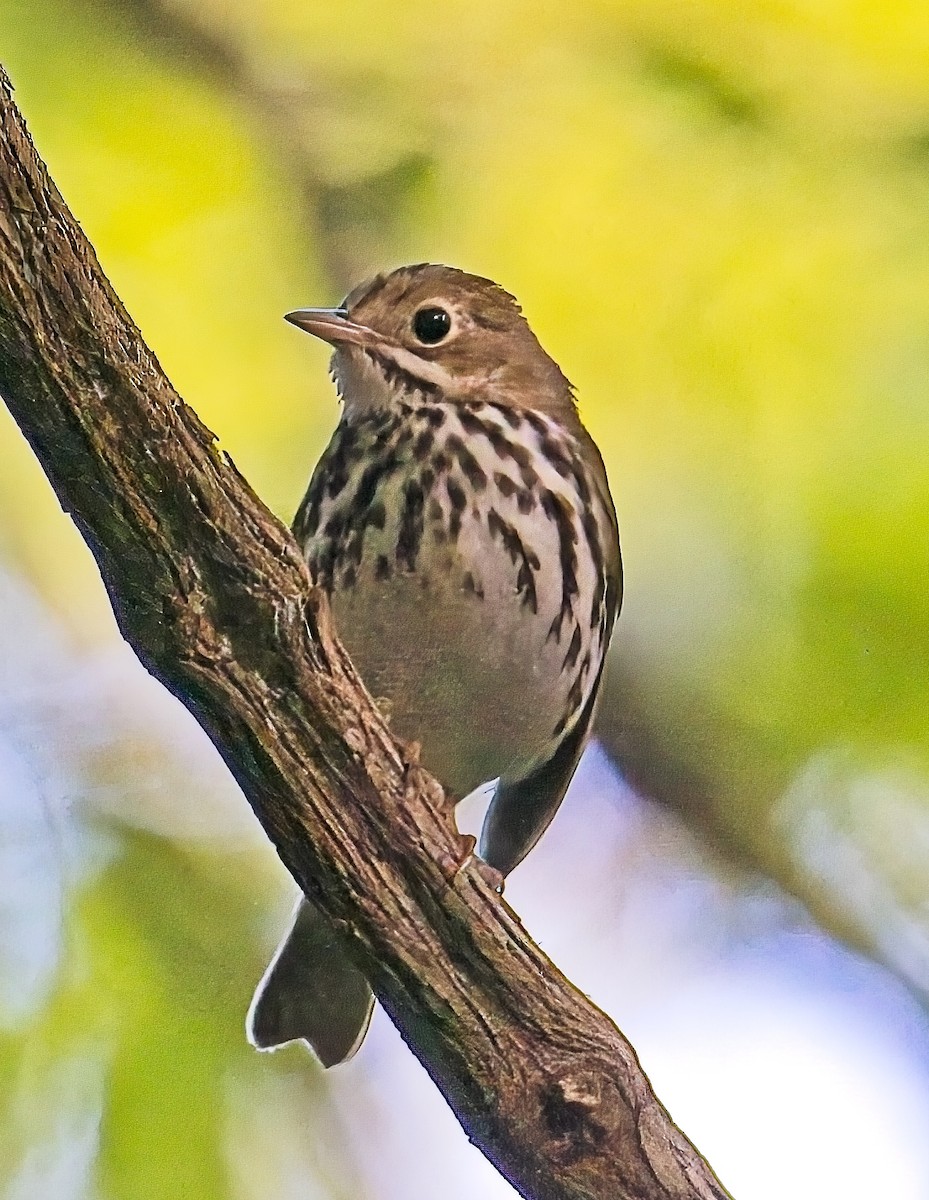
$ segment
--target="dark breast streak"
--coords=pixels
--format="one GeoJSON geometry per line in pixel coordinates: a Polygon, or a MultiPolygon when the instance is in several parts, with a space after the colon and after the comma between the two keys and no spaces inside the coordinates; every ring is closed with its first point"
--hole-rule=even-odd
{"type": "MultiPolygon", "coordinates": [[[[328,591],[350,591],[358,585],[363,564],[368,563],[368,579],[383,585],[396,575],[440,576],[445,580],[458,567],[457,587],[476,602],[483,602],[492,581],[485,573],[508,561],[509,587],[528,623],[545,618],[544,639],[558,648],[564,704],[550,734],[557,741],[571,726],[596,682],[618,606],[618,580],[610,573],[610,539],[616,538],[608,495],[604,501],[599,479],[589,475],[576,440],[547,418],[486,403],[442,404],[428,397],[421,402],[404,402],[349,425],[343,418],[319,463],[293,524],[316,582],[328,591]],[[561,599],[542,611],[542,596],[551,596],[553,582],[561,599]],[[467,553],[459,549],[466,521],[469,535],[467,553]],[[539,553],[542,544],[552,547],[544,562],[539,553]]],[[[441,603],[441,590],[428,602],[441,603]]]]}

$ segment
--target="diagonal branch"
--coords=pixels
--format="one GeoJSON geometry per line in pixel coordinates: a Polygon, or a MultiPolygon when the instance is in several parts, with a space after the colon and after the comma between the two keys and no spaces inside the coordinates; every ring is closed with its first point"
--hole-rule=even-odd
{"type": "Polygon", "coordinates": [[[122,632],[148,669],[192,710],[218,748],[290,873],[344,933],[348,947],[386,1008],[473,1140],[524,1196],[542,1200],[720,1200],[727,1194],[654,1096],[632,1049],[609,1019],[576,990],[538,950],[512,912],[470,868],[454,872],[463,844],[439,787],[389,734],[333,633],[293,538],[255,496],[194,414],[173,390],[104,276],[91,248],[38,159],[0,68],[0,391],[96,559],[122,632]]]}

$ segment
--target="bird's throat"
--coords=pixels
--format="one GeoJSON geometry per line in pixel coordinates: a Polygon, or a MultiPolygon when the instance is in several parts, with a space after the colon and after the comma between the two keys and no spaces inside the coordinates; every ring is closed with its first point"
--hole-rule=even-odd
{"type": "Polygon", "coordinates": [[[348,419],[360,419],[380,409],[389,409],[402,401],[438,399],[451,396],[455,383],[442,367],[419,357],[404,348],[386,343],[376,347],[341,346],[333,354],[331,370],[348,419]]]}

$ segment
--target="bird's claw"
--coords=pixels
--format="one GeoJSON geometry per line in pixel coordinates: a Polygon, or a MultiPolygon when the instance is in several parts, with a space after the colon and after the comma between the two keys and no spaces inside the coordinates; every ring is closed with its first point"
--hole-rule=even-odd
{"type": "Polygon", "coordinates": [[[472,867],[484,882],[497,894],[502,894],[504,886],[504,877],[501,872],[487,863],[475,853],[476,839],[471,835],[462,835],[461,840],[461,854],[457,857],[453,855],[443,855],[442,866],[446,881],[449,887],[466,868],[472,867]]]}

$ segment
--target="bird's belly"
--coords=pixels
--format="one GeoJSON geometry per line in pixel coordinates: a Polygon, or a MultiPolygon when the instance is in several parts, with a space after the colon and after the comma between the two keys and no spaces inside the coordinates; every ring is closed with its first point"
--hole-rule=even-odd
{"type": "Polygon", "coordinates": [[[554,741],[553,733],[564,710],[563,650],[553,638],[546,640],[549,624],[524,611],[516,595],[502,596],[489,580],[486,561],[482,597],[461,582],[464,572],[456,568],[443,576],[420,571],[378,580],[363,565],[352,588],[335,588],[332,603],[338,632],[373,697],[384,704],[393,731],[402,738],[420,742],[423,764],[458,798],[499,775],[519,776],[549,751],[554,741]]]}

